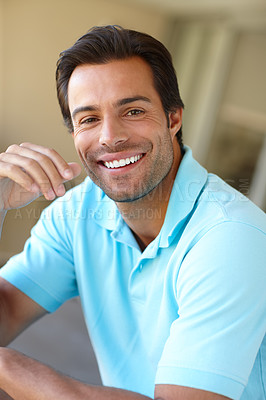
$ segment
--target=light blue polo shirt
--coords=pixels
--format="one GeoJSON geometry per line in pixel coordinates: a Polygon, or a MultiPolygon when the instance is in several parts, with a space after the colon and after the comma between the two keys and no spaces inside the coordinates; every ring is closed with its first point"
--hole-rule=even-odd
{"type": "MultiPolygon", "coordinates": [[[[85,318],[98,363],[104,385],[127,389],[153,397],[155,384],[172,384],[193,387],[221,394],[233,399],[250,400],[265,400],[266,374],[266,275],[265,254],[266,242],[264,213],[242,195],[233,189],[215,175],[210,174],[193,159],[191,151],[187,148],[176,177],[163,227],[154,241],[141,253],[132,233],[119,214],[115,204],[87,178],[83,183],[58,199],[44,211],[22,253],[12,258],[1,271],[1,275],[49,311],[54,311],[64,302],[74,296],[80,296],[85,318]]],[[[147,218],[153,218],[152,210],[148,210],[147,218]]]]}

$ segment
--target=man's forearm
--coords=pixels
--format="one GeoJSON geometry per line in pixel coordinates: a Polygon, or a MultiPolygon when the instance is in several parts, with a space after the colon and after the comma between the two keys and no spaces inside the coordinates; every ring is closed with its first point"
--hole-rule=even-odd
{"type": "Polygon", "coordinates": [[[88,385],[63,375],[44,365],[16,351],[5,348],[0,348],[0,388],[11,396],[15,400],[49,400],[53,399],[60,400],[82,400],[86,399],[90,400],[151,400],[150,398],[133,392],[113,388],[93,386],[88,385]]]}

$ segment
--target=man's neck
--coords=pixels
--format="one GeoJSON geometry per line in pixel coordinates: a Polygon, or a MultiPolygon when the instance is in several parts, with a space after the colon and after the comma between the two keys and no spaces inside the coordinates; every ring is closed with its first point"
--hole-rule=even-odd
{"type": "Polygon", "coordinates": [[[142,251],[152,242],[159,233],[163,224],[165,217],[169,200],[162,202],[149,198],[151,199],[143,199],[135,201],[131,203],[117,203],[118,208],[124,220],[132,231],[142,251]]]}
{"type": "Polygon", "coordinates": [[[158,186],[150,193],[144,197],[132,202],[116,202],[117,206],[124,220],[132,231],[142,251],[157,237],[163,225],[165,218],[172,189],[178,168],[181,161],[181,152],[179,151],[175,156],[175,160],[171,169],[168,174],[158,186]]]}

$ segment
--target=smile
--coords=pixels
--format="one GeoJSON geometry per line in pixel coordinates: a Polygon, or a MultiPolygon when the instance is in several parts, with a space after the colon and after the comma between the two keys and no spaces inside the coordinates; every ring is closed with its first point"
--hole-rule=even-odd
{"type": "Polygon", "coordinates": [[[116,168],[124,167],[124,166],[135,163],[140,160],[143,156],[144,155],[140,154],[138,155],[123,159],[110,161],[108,163],[107,161],[103,163],[105,167],[113,169],[116,168]]]}

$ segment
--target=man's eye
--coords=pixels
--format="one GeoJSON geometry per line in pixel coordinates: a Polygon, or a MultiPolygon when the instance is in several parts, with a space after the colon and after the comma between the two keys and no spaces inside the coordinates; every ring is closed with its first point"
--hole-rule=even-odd
{"type": "Polygon", "coordinates": [[[81,121],[80,123],[81,125],[86,124],[90,124],[97,121],[97,118],[93,117],[89,117],[87,118],[86,118],[82,120],[81,121]]]}
{"type": "Polygon", "coordinates": [[[129,116],[136,116],[141,114],[145,111],[138,109],[134,109],[127,112],[128,117],[129,116]]]}

